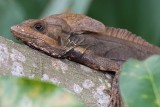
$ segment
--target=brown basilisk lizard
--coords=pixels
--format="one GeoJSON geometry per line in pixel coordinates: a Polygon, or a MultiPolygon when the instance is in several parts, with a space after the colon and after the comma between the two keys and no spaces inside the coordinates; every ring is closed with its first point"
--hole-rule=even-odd
{"type": "Polygon", "coordinates": [[[130,58],[134,58],[142,60],[153,54],[160,54],[160,48],[157,47],[150,44],[141,38],[124,29],[118,29],[110,27],[106,27],[105,25],[98,21],[86,16],[77,14],[59,14],[55,15],[52,15],[39,20],[28,20],[18,25],[11,27],[11,31],[15,37],[21,40],[30,46],[34,47],[42,51],[51,56],[59,58],[66,58],[77,62],[97,70],[115,72],[116,74],[113,81],[111,93],[111,103],[112,107],[122,107],[123,104],[119,96],[118,89],[117,85],[118,75],[122,65],[126,60],[130,58]]]}

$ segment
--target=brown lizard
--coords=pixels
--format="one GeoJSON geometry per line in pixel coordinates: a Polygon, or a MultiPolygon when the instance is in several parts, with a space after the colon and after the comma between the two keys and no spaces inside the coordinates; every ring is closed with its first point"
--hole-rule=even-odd
{"type": "Polygon", "coordinates": [[[118,75],[120,71],[122,65],[127,59],[132,58],[142,60],[153,54],[160,54],[160,48],[152,45],[147,42],[141,38],[124,29],[118,29],[110,27],[107,27],[102,23],[96,20],[86,16],[77,14],[58,14],[56,15],[52,15],[39,20],[28,20],[18,25],[11,27],[11,31],[15,37],[21,40],[30,46],[34,47],[42,51],[51,56],[59,58],[66,58],[77,62],[85,65],[91,68],[102,71],[113,72],[116,74],[113,80],[111,92],[111,103],[112,107],[123,107],[123,102],[122,102],[118,92],[118,75]]]}

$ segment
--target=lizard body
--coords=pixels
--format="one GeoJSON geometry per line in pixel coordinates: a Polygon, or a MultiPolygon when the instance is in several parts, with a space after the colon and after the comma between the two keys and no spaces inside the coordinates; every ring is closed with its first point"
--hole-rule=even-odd
{"type": "Polygon", "coordinates": [[[52,15],[42,19],[38,20],[28,20],[18,25],[11,27],[11,31],[16,38],[20,39],[29,45],[34,47],[46,53],[51,56],[59,58],[66,58],[80,63],[90,67],[97,70],[106,71],[111,71],[116,73],[120,71],[122,65],[127,59],[132,58],[142,60],[154,54],[160,54],[160,48],[152,45],[147,42],[141,38],[130,32],[126,30],[107,27],[105,25],[98,21],[86,16],[77,14],[59,14],[55,15],[52,15]]]}

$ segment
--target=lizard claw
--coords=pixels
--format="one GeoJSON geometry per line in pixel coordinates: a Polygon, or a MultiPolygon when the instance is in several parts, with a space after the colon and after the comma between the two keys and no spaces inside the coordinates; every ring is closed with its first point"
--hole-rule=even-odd
{"type": "Polygon", "coordinates": [[[117,72],[113,80],[112,85],[111,91],[109,92],[111,97],[110,98],[109,103],[107,107],[124,107],[124,105],[121,97],[119,92],[118,79],[118,74],[117,72]]]}

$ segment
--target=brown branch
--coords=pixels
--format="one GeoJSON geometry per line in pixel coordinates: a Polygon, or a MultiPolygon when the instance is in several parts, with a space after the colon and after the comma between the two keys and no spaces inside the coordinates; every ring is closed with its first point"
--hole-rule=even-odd
{"type": "MultiPolygon", "coordinates": [[[[42,80],[47,80],[60,85],[73,92],[88,106],[91,107],[105,107],[107,104],[109,99],[109,95],[102,90],[107,89],[109,85],[110,87],[109,78],[107,81],[106,75],[100,72],[98,72],[82,65],[77,63],[72,62],[65,59],[62,60],[53,58],[30,48],[24,45],[22,45],[15,43],[0,36],[0,75],[22,76],[30,77],[31,78],[39,78],[42,80]]],[[[107,77],[111,77],[108,74],[107,77]]]]}

